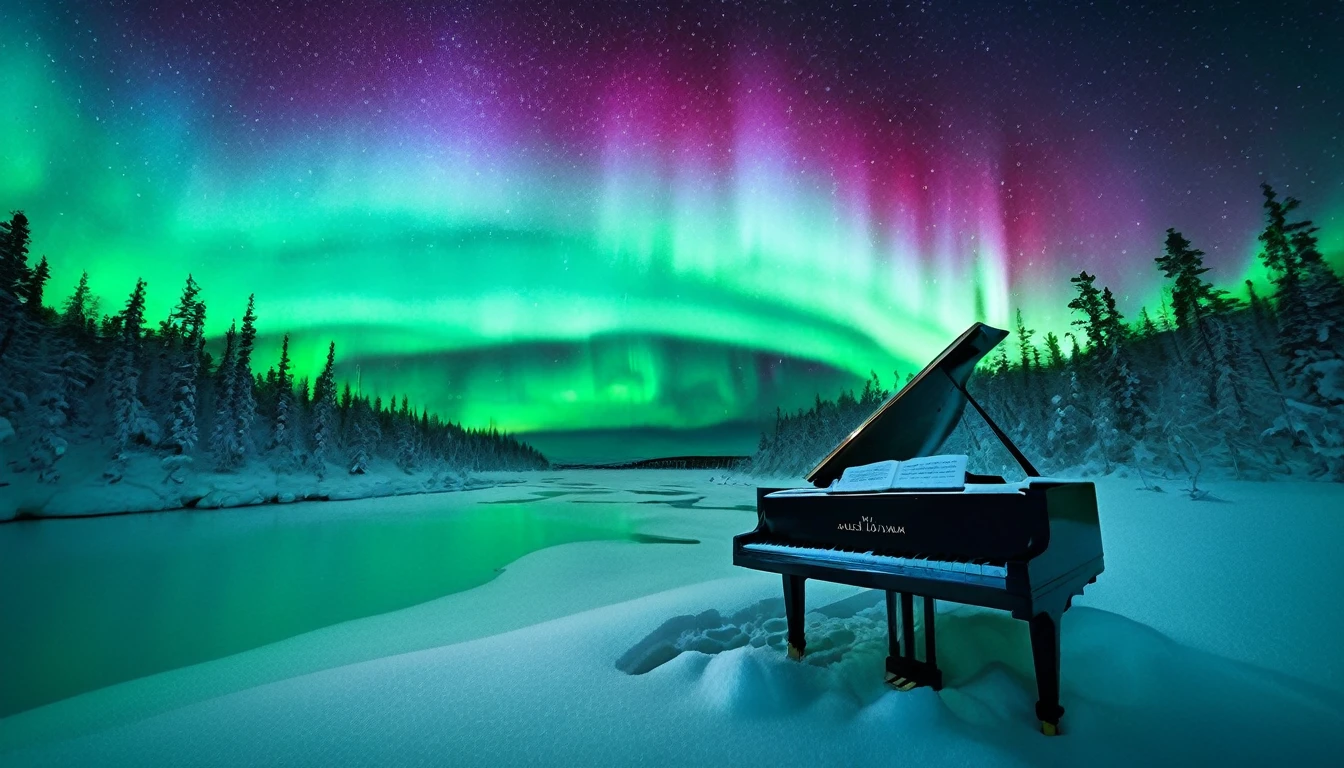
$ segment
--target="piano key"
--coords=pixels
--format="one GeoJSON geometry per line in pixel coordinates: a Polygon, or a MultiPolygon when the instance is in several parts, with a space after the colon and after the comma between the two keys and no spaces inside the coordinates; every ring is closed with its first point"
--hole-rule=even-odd
{"type": "Polygon", "coordinates": [[[971,564],[941,559],[925,555],[913,558],[875,554],[871,551],[861,553],[839,549],[827,549],[765,543],[750,543],[742,546],[747,550],[778,553],[813,561],[841,565],[870,564],[899,570],[907,574],[921,578],[933,578],[960,581],[1000,580],[1006,573],[1006,568],[1002,566],[980,566],[981,571],[966,570],[971,564]],[[962,565],[964,570],[957,570],[955,565],[962,565]],[[989,570],[998,567],[998,572],[989,570]]]}

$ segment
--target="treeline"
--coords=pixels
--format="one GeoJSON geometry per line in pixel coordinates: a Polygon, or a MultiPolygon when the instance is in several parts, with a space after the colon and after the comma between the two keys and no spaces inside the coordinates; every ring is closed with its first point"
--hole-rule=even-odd
{"type": "MultiPolygon", "coordinates": [[[[1265,183],[1260,258],[1272,277],[1272,296],[1260,297],[1248,279],[1246,301],[1236,300],[1204,279],[1203,253],[1177,230],[1168,228],[1162,253],[1153,261],[1167,283],[1157,317],[1145,307],[1129,322],[1117,309],[1113,293],[1085,271],[1071,279],[1075,294],[1069,304],[1076,332],[1038,336],[1023,323],[1020,309],[1011,335],[982,364],[970,387],[973,395],[1041,471],[1106,473],[1124,464],[1143,473],[1188,478],[1193,492],[1200,477],[1212,474],[1247,479],[1269,479],[1294,476],[1344,481],[1344,285],[1321,255],[1313,222],[1294,217],[1300,201],[1281,198],[1265,183]]],[[[832,402],[817,398],[812,408],[792,414],[778,413],[773,429],[763,434],[751,466],[754,473],[796,475],[807,471],[890,395],[874,373],[858,397],[848,391],[832,402]]],[[[970,408],[942,451],[968,454],[982,471],[1014,473],[1014,461],[970,408]]]]}
{"type": "Polygon", "coordinates": [[[206,306],[199,298],[199,285],[188,275],[179,300],[167,317],[152,325],[146,318],[146,282],[139,279],[124,306],[112,314],[100,313],[99,300],[90,293],[87,272],[58,310],[44,301],[51,270],[45,257],[29,265],[30,231],[27,217],[20,211],[0,223],[0,442],[14,442],[19,449],[4,452],[11,470],[36,472],[42,481],[56,482],[67,449],[77,441],[101,441],[108,446],[107,480],[119,481],[133,451],[159,455],[167,479],[179,482],[192,464],[219,471],[240,471],[256,460],[282,472],[308,472],[322,479],[333,466],[352,474],[364,474],[376,457],[389,459],[406,472],[437,466],[474,470],[515,470],[547,466],[540,452],[499,431],[467,429],[410,405],[408,398],[370,399],[335,380],[336,344],[328,346],[325,366],[314,381],[294,377],[286,335],[279,358],[262,374],[255,374],[256,307],[250,296],[241,323],[230,324],[219,361],[206,351],[206,306]]]}

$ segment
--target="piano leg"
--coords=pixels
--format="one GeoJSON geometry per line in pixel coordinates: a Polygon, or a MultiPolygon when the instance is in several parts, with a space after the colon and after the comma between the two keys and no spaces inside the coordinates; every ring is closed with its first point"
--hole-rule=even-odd
{"type": "Polygon", "coordinates": [[[898,630],[897,605],[899,593],[889,590],[885,591],[887,620],[889,641],[889,655],[898,658],[901,654],[900,647],[900,634],[898,630]]]}
{"type": "Polygon", "coordinates": [[[1060,669],[1060,650],[1059,615],[1043,612],[1036,615],[1029,620],[1032,649],[1039,696],[1036,709],[1043,735],[1052,736],[1059,734],[1059,722],[1064,712],[1059,703],[1060,669]]]}
{"type": "Polygon", "coordinates": [[[915,651],[914,642],[915,636],[913,602],[913,595],[906,593],[901,593],[901,613],[903,632],[903,655],[905,659],[915,660],[915,651]]]}
{"type": "Polygon", "coordinates": [[[936,617],[936,601],[932,598],[925,596],[922,599],[924,610],[925,654],[925,662],[930,666],[936,668],[936,652],[935,639],[936,617]]]}
{"type": "Polygon", "coordinates": [[[806,645],[804,627],[805,603],[805,577],[784,574],[783,579],[787,629],[788,657],[795,660],[801,659],[804,654],[806,645]]]}
{"type": "Polygon", "coordinates": [[[905,692],[919,686],[929,686],[936,690],[942,689],[941,671],[937,668],[934,629],[935,600],[927,597],[921,597],[924,604],[924,660],[918,659],[915,648],[915,635],[913,594],[886,591],[886,597],[889,643],[889,655],[886,661],[886,682],[905,692]],[[900,604],[900,626],[897,622],[897,597],[900,604]]]}

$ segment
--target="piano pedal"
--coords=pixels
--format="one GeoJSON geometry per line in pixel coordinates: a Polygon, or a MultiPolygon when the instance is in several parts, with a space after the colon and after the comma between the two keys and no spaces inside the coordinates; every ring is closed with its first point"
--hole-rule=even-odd
{"type": "Polygon", "coordinates": [[[789,659],[797,661],[803,657],[804,653],[803,649],[799,648],[791,643],[789,643],[787,647],[787,654],[789,659]]]}
{"type": "Polygon", "coordinates": [[[1059,735],[1059,729],[1057,724],[1050,723],[1045,721],[1041,721],[1041,733],[1046,736],[1051,737],[1059,735]]]}
{"type": "Polygon", "coordinates": [[[903,692],[907,692],[918,686],[916,682],[892,673],[888,672],[885,677],[886,684],[890,685],[899,691],[903,692]]]}

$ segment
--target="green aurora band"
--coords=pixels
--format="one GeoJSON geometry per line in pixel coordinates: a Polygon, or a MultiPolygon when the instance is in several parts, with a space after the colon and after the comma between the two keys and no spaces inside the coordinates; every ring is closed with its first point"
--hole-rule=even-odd
{"type": "MultiPolygon", "coordinates": [[[[259,315],[261,371],[278,357],[280,335],[291,334],[299,376],[316,374],[328,340],[336,341],[341,377],[370,394],[401,396],[467,426],[493,425],[512,432],[636,427],[695,428],[768,418],[777,406],[796,408],[878,371],[884,383],[924,362],[974,319],[1004,325],[1019,305],[1038,332],[1068,330],[1066,277],[1077,269],[1062,261],[1010,276],[1005,218],[992,159],[945,159],[942,176],[959,179],[940,189],[915,179],[936,219],[931,237],[901,239],[916,226],[910,209],[879,209],[861,177],[820,169],[774,103],[741,99],[729,172],[718,158],[649,150],[651,127],[636,120],[608,119],[596,157],[519,150],[530,141],[484,116],[467,116],[432,135],[406,121],[335,121],[311,138],[250,146],[237,130],[212,136],[205,106],[181,95],[169,71],[131,73],[143,85],[111,110],[88,106],[108,97],[70,74],[35,37],[0,27],[0,86],[10,110],[0,121],[0,207],[25,209],[34,225],[34,254],[51,258],[50,304],[64,300],[84,269],[105,313],[118,310],[137,278],[148,280],[150,320],[165,317],[190,272],[202,287],[212,336],[218,338],[255,292],[259,315]]],[[[1151,260],[1160,242],[1147,224],[1114,246],[1149,276],[1129,282],[1122,308],[1130,315],[1161,300],[1151,260]]],[[[1344,197],[1337,190],[1321,222],[1328,256],[1338,264],[1344,247],[1344,197]]],[[[1215,272],[1234,286],[1239,271],[1264,283],[1254,258],[1254,208],[1244,225],[1248,256],[1215,272]]]]}

